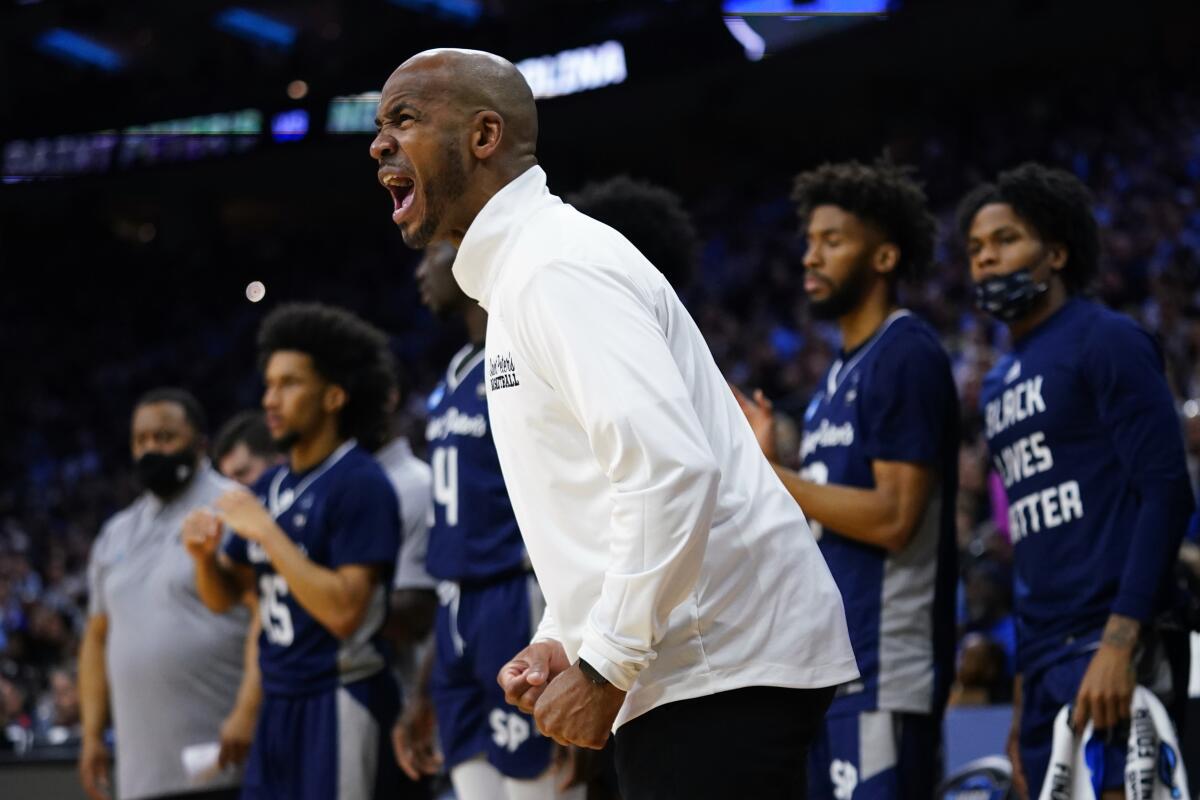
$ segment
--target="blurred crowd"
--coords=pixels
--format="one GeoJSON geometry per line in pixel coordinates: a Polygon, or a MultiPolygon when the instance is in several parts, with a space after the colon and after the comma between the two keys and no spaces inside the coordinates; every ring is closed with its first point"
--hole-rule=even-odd
{"type": "MultiPolygon", "coordinates": [[[[192,224],[192,238],[172,239],[145,227],[106,230],[46,244],[56,261],[123,262],[132,275],[158,276],[158,282],[111,313],[103,330],[64,330],[60,317],[44,319],[0,297],[0,313],[55,357],[27,365],[36,373],[6,412],[18,424],[6,445],[0,489],[0,749],[22,751],[76,741],[79,721],[74,665],[86,602],[85,568],[90,544],[106,517],[135,497],[127,446],[129,411],[136,394],[152,385],[178,384],[198,391],[215,423],[256,402],[259,386],[253,362],[253,331],[262,309],[213,301],[213,264],[252,262],[277,279],[266,284],[284,296],[344,304],[391,332],[409,397],[401,416],[420,453],[424,398],[459,337],[433,321],[418,304],[398,236],[370,238],[340,226],[334,233],[298,226],[291,236],[257,237],[252,209],[241,226],[192,224]],[[296,263],[316,265],[291,284],[285,276],[296,263]],[[162,281],[159,262],[172,263],[170,281],[162,281]]],[[[1013,651],[1009,544],[1003,490],[990,471],[980,430],[980,381],[1006,343],[1001,328],[972,308],[965,263],[955,242],[954,202],[966,188],[1001,169],[1032,158],[1070,169],[1092,188],[1103,233],[1103,271],[1095,294],[1160,336],[1184,427],[1193,479],[1200,470],[1200,129],[1200,95],[1135,87],[1121,96],[1039,96],[1019,108],[977,112],[970,125],[948,125],[934,113],[879,143],[895,160],[916,166],[944,233],[933,277],[906,290],[905,302],[935,324],[953,358],[964,414],[959,476],[958,539],[961,553],[959,678],[951,702],[970,704],[1006,702],[1010,694],[1013,651]]],[[[752,173],[739,185],[684,199],[705,242],[695,279],[683,295],[725,374],[734,384],[763,390],[783,413],[798,421],[817,381],[838,348],[836,329],[808,317],[802,286],[802,246],[790,201],[774,179],[756,182],[752,173]]],[[[85,285],[74,297],[59,298],[89,320],[85,285]]],[[[798,452],[795,427],[784,422],[778,434],[791,442],[779,452],[798,452]]],[[[86,280],[107,280],[102,270],[86,280]]]]}

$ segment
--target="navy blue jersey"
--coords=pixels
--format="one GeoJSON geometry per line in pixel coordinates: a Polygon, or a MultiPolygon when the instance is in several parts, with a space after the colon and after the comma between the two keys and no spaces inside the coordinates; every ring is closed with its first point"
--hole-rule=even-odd
{"type": "Polygon", "coordinates": [[[915,462],[933,469],[937,475],[925,513],[909,543],[897,553],[851,539],[810,521],[831,572],[841,591],[861,680],[841,688],[830,711],[832,715],[875,710],[941,713],[953,669],[955,560],[954,509],[957,482],[958,402],[949,360],[930,326],[903,309],[893,314],[870,340],[833,363],[805,412],[801,476],[813,482],[874,489],[873,461],[915,462]]]}
{"type": "Polygon", "coordinates": [[[1185,531],[1192,504],[1179,423],[1164,375],[1162,358],[1152,338],[1129,319],[1088,300],[1074,299],[1018,342],[985,378],[981,399],[992,463],[1006,486],[1010,534],[1015,545],[1015,609],[1017,620],[1018,669],[1027,672],[1098,638],[1110,612],[1147,621],[1161,603],[1160,589],[1185,531]]]}
{"type": "Polygon", "coordinates": [[[262,547],[239,536],[231,536],[224,550],[234,562],[253,566],[256,575],[262,631],[260,639],[260,662],[264,691],[273,694],[302,694],[329,690],[368,677],[386,666],[385,651],[378,636],[387,612],[387,594],[401,538],[396,495],[386,474],[371,455],[352,440],[345,443],[320,464],[302,474],[295,474],[285,465],[267,471],[253,489],[287,535],[316,564],[333,570],[348,564],[377,566],[380,571],[363,624],[344,642],[333,635],[294,598],[283,575],[277,574],[262,547]]]}
{"type": "Polygon", "coordinates": [[[467,345],[452,360],[445,379],[431,392],[426,433],[433,473],[434,519],[430,531],[426,570],[435,578],[463,582],[485,581],[521,569],[526,562],[524,545],[508,496],[490,429],[484,378],[484,349],[467,345]]]}

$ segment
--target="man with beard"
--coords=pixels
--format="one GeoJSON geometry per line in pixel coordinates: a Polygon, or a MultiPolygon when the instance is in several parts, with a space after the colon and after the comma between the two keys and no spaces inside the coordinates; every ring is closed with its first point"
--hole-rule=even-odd
{"type": "Polygon", "coordinates": [[[388,798],[395,796],[399,771],[386,743],[399,708],[399,691],[387,665],[387,649],[379,634],[387,612],[387,593],[400,544],[400,518],[395,491],[372,454],[387,432],[386,402],[396,379],[385,335],[349,312],[317,304],[280,306],[263,321],[257,341],[266,382],[263,404],[272,438],[288,455],[287,462],[266,472],[251,492],[238,488],[217,498],[214,512],[197,509],[186,519],[183,536],[196,564],[196,587],[210,610],[221,613],[238,603],[245,592],[257,585],[262,634],[258,643],[263,701],[246,770],[243,798],[314,800],[337,797],[388,798]],[[220,548],[222,523],[236,534],[220,548]]]}
{"type": "MultiPolygon", "coordinates": [[[[843,347],[806,409],[799,474],[776,465],[776,472],[809,519],[818,524],[820,548],[842,593],[861,679],[839,688],[809,761],[811,798],[931,798],[940,774],[940,725],[953,674],[955,561],[954,504],[956,496],[958,403],[949,360],[930,326],[898,305],[897,280],[917,276],[931,261],[935,228],[922,191],[903,169],[884,161],[871,166],[851,162],[825,165],[797,177],[793,195],[807,240],[804,285],[814,317],[837,321],[843,347]]],[[[738,394],[766,456],[775,462],[770,402],[759,391],[753,401],[738,394]]]]}
{"type": "Polygon", "coordinates": [[[1027,163],[970,192],[959,205],[959,228],[966,241],[977,304],[1008,326],[1014,345],[986,376],[981,397],[989,450],[1007,491],[1009,529],[1014,545],[1014,604],[1018,642],[1013,722],[1007,746],[1018,787],[1037,797],[1049,764],[1055,718],[1062,706],[1071,705],[1076,734],[1090,721],[1098,734],[1088,742],[1088,762],[1099,795],[1122,798],[1128,723],[1134,686],[1140,682],[1166,698],[1178,725],[1186,698],[1188,652],[1181,635],[1152,624],[1167,600],[1171,572],[1193,505],[1181,431],[1159,348],[1153,337],[1128,318],[1082,296],[1099,269],[1100,239],[1089,193],[1073,174],[1027,163]]]}
{"type": "Polygon", "coordinates": [[[204,410],[190,392],[166,387],[149,392],[137,400],[132,417],[131,450],[143,494],[105,524],[92,549],[88,568],[89,614],[78,663],[83,740],[79,766],[83,787],[91,800],[112,797],[108,751],[102,736],[110,716],[115,730],[119,797],[130,800],[186,796],[195,800],[237,798],[240,775],[230,770],[201,787],[189,781],[180,756],[187,746],[216,740],[224,719],[232,712],[242,671],[242,650],[249,619],[244,609],[215,617],[206,610],[195,592],[195,569],[181,542],[180,531],[186,514],[213,502],[233,485],[214,472],[204,455],[206,426],[204,410]]]}
{"type": "Polygon", "coordinates": [[[625,237],[552,196],[536,157],[537,115],[531,89],[511,62],[478,51],[436,50],[415,55],[392,73],[382,90],[372,151],[380,181],[393,195],[392,219],[411,248],[448,240],[459,247],[452,272],[463,291],[488,312],[484,366],[490,423],[510,501],[548,606],[531,644],[515,655],[497,676],[509,702],[533,714],[541,733],[563,743],[600,749],[615,729],[617,768],[625,800],[659,797],[803,797],[803,754],[837,685],[857,676],[839,595],[800,511],[765,462],[699,331],[666,279],[625,237]]]}

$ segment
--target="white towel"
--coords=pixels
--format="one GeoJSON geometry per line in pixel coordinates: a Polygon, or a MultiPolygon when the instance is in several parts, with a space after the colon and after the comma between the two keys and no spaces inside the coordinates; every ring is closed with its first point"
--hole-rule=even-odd
{"type": "MultiPolygon", "coordinates": [[[[1131,710],[1131,717],[1124,782],[1127,800],[1188,800],[1189,796],[1186,773],[1176,738],[1175,730],[1163,705],[1152,692],[1140,686],[1135,689],[1131,710]]],[[[1089,747],[1097,757],[1100,753],[1099,742],[1092,744],[1093,727],[1090,720],[1078,741],[1070,725],[1070,706],[1064,706],[1056,716],[1050,764],[1038,800],[1098,800],[1087,759],[1089,747]]]]}

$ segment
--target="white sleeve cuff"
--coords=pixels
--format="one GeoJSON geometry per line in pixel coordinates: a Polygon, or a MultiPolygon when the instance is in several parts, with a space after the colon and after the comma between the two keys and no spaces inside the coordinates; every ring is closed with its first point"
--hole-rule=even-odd
{"type": "Polygon", "coordinates": [[[629,665],[624,665],[610,659],[602,654],[585,640],[581,646],[578,653],[579,658],[585,661],[613,685],[623,691],[628,692],[636,681],[638,669],[629,665]]]}

